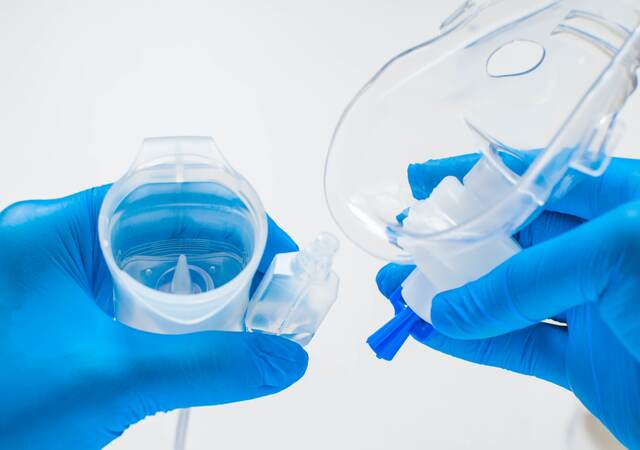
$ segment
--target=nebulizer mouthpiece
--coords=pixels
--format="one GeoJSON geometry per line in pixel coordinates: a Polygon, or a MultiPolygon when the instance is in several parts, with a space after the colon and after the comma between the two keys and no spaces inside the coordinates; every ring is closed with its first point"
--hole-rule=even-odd
{"type": "Polygon", "coordinates": [[[617,115],[635,88],[640,49],[637,11],[625,1],[497,0],[466,2],[443,23],[442,34],[393,58],[362,88],[344,112],[334,134],[326,163],[325,190],[330,211],[343,232],[366,252],[385,260],[417,266],[393,297],[397,316],[368,340],[379,357],[391,360],[419,321],[429,321],[433,296],[480,278],[521,249],[512,236],[553,198],[561,197],[585,176],[599,176],[606,168],[621,131],[617,115]]]}

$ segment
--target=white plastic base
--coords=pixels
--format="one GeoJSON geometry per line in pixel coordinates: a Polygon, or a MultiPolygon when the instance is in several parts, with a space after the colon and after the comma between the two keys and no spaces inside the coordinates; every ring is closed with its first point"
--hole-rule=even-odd
{"type": "Polygon", "coordinates": [[[133,328],[161,334],[180,334],[212,330],[240,331],[244,329],[242,320],[249,301],[249,284],[232,296],[221,309],[215,307],[213,302],[204,302],[200,304],[189,304],[189,295],[184,296],[185,304],[171,304],[159,305],[156,301],[152,304],[148,298],[140,297],[129,291],[120,291],[116,285],[115,298],[120,299],[116,302],[115,319],[133,328]]]}
{"type": "Polygon", "coordinates": [[[431,273],[428,277],[419,269],[414,270],[402,285],[402,296],[409,307],[424,320],[431,323],[431,308],[433,299],[438,293],[460,287],[483,276],[503,262],[520,251],[520,248],[516,242],[509,238],[493,247],[489,246],[483,249],[479,249],[475,252],[463,252],[457,255],[464,266],[464,272],[455,270],[455,262],[452,267],[451,276],[444,278],[435,279],[431,273]]]}
{"type": "MultiPolygon", "coordinates": [[[[431,306],[434,296],[441,292],[456,288],[481,277],[506,260],[520,251],[520,246],[508,235],[499,233],[489,236],[481,236],[474,239],[466,236],[455,239],[442,240],[434,239],[417,242],[406,240],[403,247],[412,253],[417,269],[404,281],[402,294],[405,301],[411,309],[425,321],[431,322],[431,306]]],[[[457,178],[447,177],[435,188],[428,199],[419,202],[411,208],[403,224],[409,231],[442,231],[465,222],[483,210],[490,208],[494,202],[511,189],[518,175],[504,172],[483,156],[466,176],[463,184],[457,178]]],[[[502,223],[501,217],[495,217],[496,228],[502,223]]]]}

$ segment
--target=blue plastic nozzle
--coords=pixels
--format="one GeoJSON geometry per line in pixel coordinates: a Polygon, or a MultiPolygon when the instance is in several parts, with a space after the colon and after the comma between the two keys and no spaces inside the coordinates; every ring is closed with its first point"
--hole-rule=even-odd
{"type": "Polygon", "coordinates": [[[367,342],[372,349],[376,354],[378,358],[388,361],[392,360],[409,336],[414,328],[422,319],[413,312],[410,308],[405,305],[401,295],[401,287],[391,297],[391,301],[396,309],[396,316],[376,332],[368,338],[367,342]],[[397,308],[401,304],[405,306],[401,308],[397,308]]]}

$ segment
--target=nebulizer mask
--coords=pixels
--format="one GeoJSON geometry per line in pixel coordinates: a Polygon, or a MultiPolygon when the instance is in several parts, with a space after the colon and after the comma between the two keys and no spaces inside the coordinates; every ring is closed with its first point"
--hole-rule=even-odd
{"type": "Polygon", "coordinates": [[[546,203],[563,195],[584,177],[597,177],[605,171],[621,131],[617,115],[636,87],[636,72],[640,59],[639,2],[603,0],[468,0],[443,23],[440,36],[404,52],[391,60],[363,87],[344,112],[335,131],[326,163],[325,188],[330,211],[343,232],[366,252],[385,260],[417,266],[404,282],[397,296],[407,306],[367,341],[380,358],[391,360],[419,320],[430,321],[431,302],[435,295],[479,278],[521,250],[512,235],[540,212],[546,203]],[[410,164],[424,162],[422,180],[409,180],[410,164]],[[440,167],[457,167],[456,173],[440,173],[440,167]]]}
{"type": "MultiPolygon", "coordinates": [[[[155,333],[175,334],[209,330],[258,332],[280,335],[304,345],[310,341],[336,299],[339,279],[331,268],[333,256],[338,249],[337,238],[324,232],[310,245],[301,251],[276,255],[251,298],[252,282],[264,253],[268,232],[268,222],[259,196],[247,181],[230,166],[210,137],[165,137],[146,139],[137,157],[128,172],[110,188],[103,202],[98,223],[101,248],[113,279],[115,318],[131,327],[155,333]]],[[[175,449],[183,449],[188,415],[184,410],[179,418],[175,449]]]]}

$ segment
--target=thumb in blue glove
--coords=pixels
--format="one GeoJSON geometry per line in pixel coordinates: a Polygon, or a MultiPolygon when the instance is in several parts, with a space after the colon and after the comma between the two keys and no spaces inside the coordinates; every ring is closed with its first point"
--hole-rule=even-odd
{"type": "MultiPolygon", "coordinates": [[[[460,288],[435,296],[431,312],[433,326],[423,323],[413,331],[417,340],[436,350],[477,363],[494,366],[541,378],[571,390],[595,416],[599,418],[622,443],[631,448],[640,448],[640,258],[640,201],[640,161],[616,159],[602,178],[585,180],[563,198],[550,204],[545,212],[515,236],[525,250],[480,279],[460,288]],[[556,323],[542,323],[547,319],[553,319],[556,323]]],[[[391,265],[384,268],[378,276],[379,289],[388,297],[403,281],[412,267],[391,265]]],[[[410,179],[414,185],[433,186],[429,176],[429,163],[410,169],[410,179]]],[[[437,163],[438,176],[442,177],[443,166],[450,165],[448,175],[464,175],[463,165],[470,167],[474,162],[451,160],[437,163]]]]}
{"type": "MultiPolygon", "coordinates": [[[[220,404],[250,399],[278,392],[298,380],[306,371],[307,355],[298,344],[273,336],[243,333],[209,332],[169,336],[146,333],[129,328],[112,319],[112,283],[98,244],[96,220],[107,185],[58,200],[22,202],[0,212],[0,356],[3,366],[0,377],[0,447],[15,449],[99,449],[117,437],[130,425],[155,412],[195,406],[220,404]]],[[[297,250],[296,244],[270,219],[267,248],[257,278],[261,276],[276,253],[297,250]]]]}

